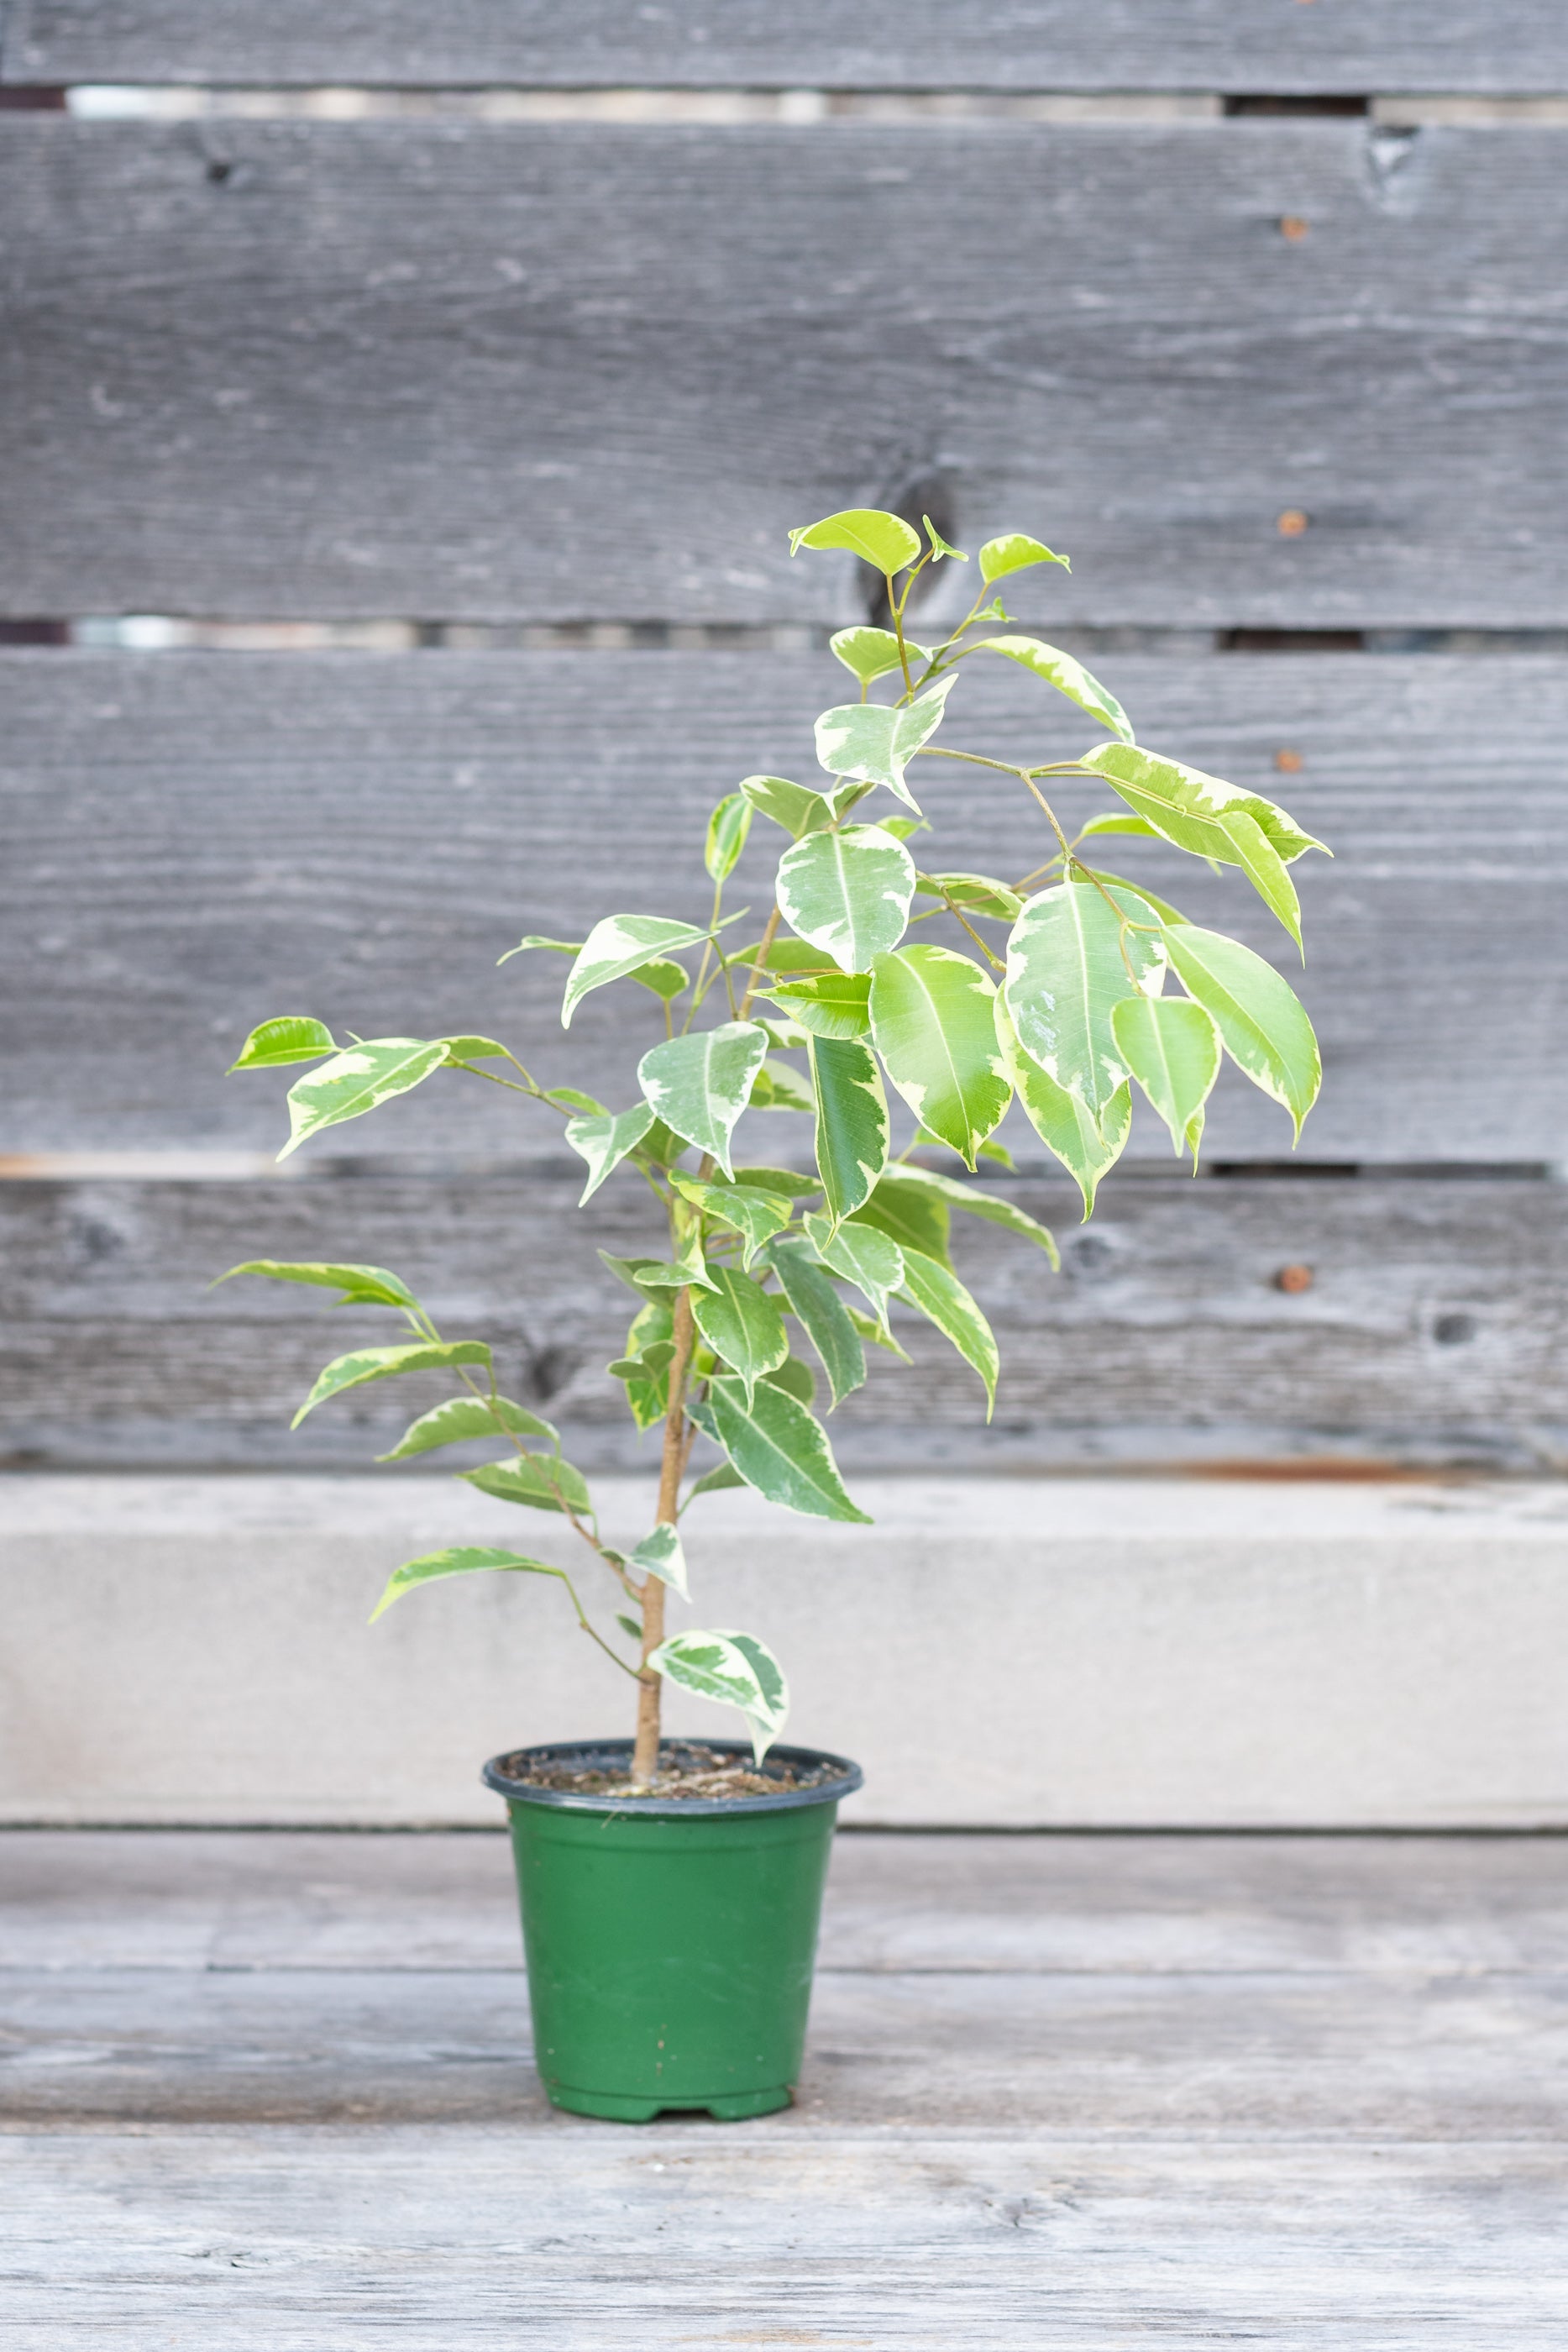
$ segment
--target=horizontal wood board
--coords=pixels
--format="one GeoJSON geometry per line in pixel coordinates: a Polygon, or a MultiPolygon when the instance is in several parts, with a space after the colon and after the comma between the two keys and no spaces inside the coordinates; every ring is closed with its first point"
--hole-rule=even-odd
{"type": "Polygon", "coordinates": [[[932,2347],[1122,2347],[1133,2330],[1186,2352],[1246,2336],[1291,2352],[1409,2352],[1417,2343],[1554,2352],[1568,2309],[1560,2251],[1563,1982],[1560,1955],[1528,1958],[1560,1874],[1551,1843],[840,1839],[806,2064],[794,2109],[737,2130],[695,2120],[617,2132],[546,2109],[530,2072],[521,1979],[498,1948],[507,1860],[500,1839],[184,1838],[114,1842],[86,1941],[49,1948],[47,1917],[76,1903],[102,1841],[10,1836],[3,1852],[19,1936],[6,1945],[0,2143],[11,2255],[0,2308],[32,2347],[173,2328],[285,2352],[311,2352],[323,2336],[434,2352],[541,2341],[575,2348],[791,2342],[932,2347]],[[866,1908],[885,1937],[928,1919],[936,1936],[891,1969],[842,1939],[866,1908]],[[444,1912],[441,1960],[408,1962],[406,1923],[436,1896],[444,1912]],[[1068,1967],[1019,1965],[1031,1939],[1054,1949],[1063,1894],[1076,1923],[1068,1967]],[[1194,1967],[1189,1921],[1212,1922],[1218,1965],[1194,1967]],[[323,1937],[351,1919],[356,1948],[323,1964],[323,1937]],[[172,1915],[195,1931],[179,1950],[166,1941],[172,1915]]]}
{"type": "Polygon", "coordinates": [[[814,0],[768,7],[758,0],[695,0],[680,7],[645,8],[587,0],[564,9],[535,0],[444,0],[436,9],[412,0],[362,0],[326,11],[303,0],[275,0],[263,11],[243,0],[14,0],[0,15],[0,81],[63,82],[612,85],[1122,90],[1166,88],[1277,92],[1561,89],[1568,86],[1568,32],[1554,0],[1509,0],[1490,8],[1471,0],[1314,0],[1311,7],[1239,0],[1103,0],[1091,12],[1071,0],[981,0],[957,13],[931,0],[873,0],[851,12],[814,0]]]}
{"type": "MultiPolygon", "coordinates": [[[[612,908],[706,918],[699,842],[708,809],[747,772],[814,774],[810,722],[849,682],[829,656],[673,652],[266,656],[0,652],[1,992],[26,1013],[0,1039],[4,1152],[237,1147],[270,1153],[287,1134],[281,1075],[222,1076],[250,1025],[277,1013],[309,1012],[363,1035],[486,1032],[526,1051],[544,1076],[630,1100],[636,1056],[659,1034],[654,1000],[630,983],[591,998],[564,1038],[558,1023],[564,960],[538,953],[494,967],[525,931],[572,939],[612,908]]],[[[1245,885],[1136,842],[1118,845],[1117,865],[1250,941],[1291,971],[1323,1039],[1327,1078],[1302,1150],[1320,1162],[1552,1161],[1568,1155],[1564,982],[1555,941],[1564,873],[1561,763],[1550,747],[1568,733],[1568,673],[1544,657],[1233,656],[1190,660],[1094,656],[1148,743],[1284,801],[1337,852],[1298,866],[1311,960],[1305,969],[1245,885]]],[[[455,1074],[307,1150],[308,1158],[555,1150],[544,1114],[455,1074]]],[[[920,761],[916,777],[937,833],[922,849],[935,863],[1019,876],[1053,845],[1020,787],[945,761],[920,761]]],[[[1058,695],[987,656],[964,672],[946,740],[1018,758],[1071,755],[1098,731],[1058,695]]],[[[1206,1150],[1222,1160],[1289,1156],[1286,1115],[1230,1072],[1215,1097],[1206,1150]]],[[[728,901],[757,911],[734,935],[759,931],[781,834],[758,820],[728,901]]],[[[799,1119],[758,1114],[748,1158],[808,1150],[799,1119]]],[[[1064,788],[1064,814],[1109,803],[1064,788]]],[[[1137,1150],[1166,1154],[1157,1130],[1137,1150]]]]}
{"type": "MultiPolygon", "coordinates": [[[[1301,1456],[1556,1469],[1568,1462],[1568,1213],[1561,1186],[1531,1181],[1234,1179],[1207,1182],[1132,1176],[1107,1187],[1092,1226],[1077,1227],[1066,1181],[1003,1181],[996,1187],[1061,1234],[1064,1269],[978,1219],[956,1219],[955,1260],[997,1330],[1005,1366],[991,1428],[975,1377],[925,1325],[900,1314],[913,1370],[873,1356],[871,1381],[832,1417],[835,1449],[850,1469],[1044,1468],[1142,1460],[1216,1464],[1301,1456]],[[1284,1265],[1309,1267],[1312,1286],[1290,1295],[1276,1281],[1284,1265]]],[[[549,1412],[585,1466],[648,1466],[653,1440],[638,1441],[605,1366],[622,1349],[634,1302],[594,1256],[596,1244],[627,1255],[662,1247],[653,1205],[626,1184],[601,1194],[596,1221],[574,1213],[579,1181],[564,1172],[508,1179],[371,1178],[294,1183],[10,1183],[0,1187],[5,1350],[0,1360],[0,1444],[12,1465],[364,1466],[450,1386],[434,1374],[389,1382],[319,1411],[292,1434],[287,1422],[324,1361],[355,1343],[392,1336],[385,1317],[331,1315],[308,1292],[243,1280],[210,1295],[204,1286],[229,1265],[254,1256],[356,1259],[393,1267],[423,1294],[446,1336],[489,1339],[505,1391],[549,1412]]]]}
{"type": "Polygon", "coordinates": [[[0,348],[0,614],[26,617],[131,610],[260,616],[842,621],[857,612],[851,566],[786,560],[786,527],[943,472],[961,542],[1001,527],[1032,527],[1078,560],[1050,606],[1082,624],[1555,626],[1568,620],[1568,418],[1558,286],[1568,199],[1561,129],[1377,130],[1363,121],[1094,126],[1000,123],[720,128],[226,121],[156,126],[15,114],[0,128],[5,322],[0,348]]]}

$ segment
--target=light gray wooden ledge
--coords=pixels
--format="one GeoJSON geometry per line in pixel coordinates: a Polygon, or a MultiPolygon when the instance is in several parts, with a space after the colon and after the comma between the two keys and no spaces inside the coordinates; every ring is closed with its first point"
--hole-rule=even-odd
{"type": "Polygon", "coordinates": [[[532,2074],[507,1845],[498,1837],[9,1833],[0,1837],[0,2322],[27,2352],[184,2341],[259,2352],[434,2352],[860,2345],[892,2352],[1116,2352],[1145,2336],[1184,2352],[1250,2341],[1295,2352],[1559,2352],[1568,2318],[1562,2232],[1568,1931],[1560,1843],[1550,1840],[841,1837],[834,1858],[807,2062],[793,2110],[747,2125],[604,2126],[549,2112],[532,2074]]]}
{"type": "MultiPolygon", "coordinates": [[[[874,1526],[837,1528],[774,1511],[746,1492],[704,1498],[686,1527],[695,1601],[678,1622],[746,1625],[774,1643],[792,1680],[791,1737],[852,1753],[868,1771],[853,1818],[895,1825],[1483,1828],[1568,1825],[1568,1491],[1559,1485],[1341,1484],[1114,1478],[855,1478],[874,1526]]],[[[476,1777],[485,1756],[523,1742],[618,1729],[629,1688],[577,1630],[561,1596],[540,1580],[481,1576],[410,1596],[371,1630],[365,1620],[392,1567],[447,1541],[520,1542],[562,1562],[583,1549],[538,1514],[519,1517],[447,1477],[17,1475],[0,1482],[5,1609],[0,1622],[0,1820],[43,1822],[486,1824],[498,1810],[476,1777]]],[[[634,1542],[653,1517],[652,1481],[594,1482],[612,1538],[634,1542]]],[[[674,1727],[711,1733],[729,1725],[721,1709],[676,1696],[674,1727]]],[[[608,1625],[613,1596],[597,1591],[587,1554],[584,1590],[608,1625]]]]}

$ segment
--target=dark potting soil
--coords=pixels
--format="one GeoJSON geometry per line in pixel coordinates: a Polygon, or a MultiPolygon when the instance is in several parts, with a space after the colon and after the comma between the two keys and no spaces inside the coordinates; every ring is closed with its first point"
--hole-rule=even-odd
{"type": "Polygon", "coordinates": [[[529,1759],[525,1751],[497,1759],[502,1772],[524,1785],[583,1795],[711,1801],[815,1788],[836,1779],[841,1769],[826,1762],[807,1766],[784,1759],[766,1759],[760,1768],[695,1743],[667,1743],[661,1748],[657,1775],[645,1788],[633,1788],[620,1757],[599,1763],[548,1763],[529,1759]]]}

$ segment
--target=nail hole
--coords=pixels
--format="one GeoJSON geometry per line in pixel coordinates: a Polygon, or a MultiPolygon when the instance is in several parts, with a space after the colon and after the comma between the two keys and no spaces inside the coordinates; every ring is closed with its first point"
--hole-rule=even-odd
{"type": "Polygon", "coordinates": [[[224,184],[231,178],[234,168],[232,163],[225,160],[213,160],[207,164],[205,176],[210,184],[224,184]]]}
{"type": "Polygon", "coordinates": [[[1275,1286],[1280,1291],[1288,1295],[1298,1295],[1312,1289],[1314,1280],[1313,1269],[1303,1264],[1297,1263],[1285,1265],[1279,1270],[1274,1278],[1275,1286]]]}
{"type": "Polygon", "coordinates": [[[1284,215],[1280,222],[1280,234],[1290,242],[1302,242],[1310,233],[1310,224],[1304,217],[1297,215],[1284,215]]]}
{"type": "Polygon", "coordinates": [[[1297,751],[1291,749],[1281,749],[1274,754],[1274,765],[1277,771],[1286,773],[1297,773],[1301,772],[1304,763],[1302,755],[1297,751]]]}
{"type": "Polygon", "coordinates": [[[1451,1312],[1439,1315],[1434,1322],[1433,1334],[1437,1343],[1443,1345],[1455,1345],[1466,1343],[1475,1338],[1478,1327],[1474,1317],[1465,1312],[1451,1312]]]}
{"type": "Polygon", "coordinates": [[[1308,529],[1309,519],[1304,511],[1297,509],[1289,509],[1281,513],[1277,520],[1277,529],[1281,536],[1294,537],[1301,535],[1308,529]]]}

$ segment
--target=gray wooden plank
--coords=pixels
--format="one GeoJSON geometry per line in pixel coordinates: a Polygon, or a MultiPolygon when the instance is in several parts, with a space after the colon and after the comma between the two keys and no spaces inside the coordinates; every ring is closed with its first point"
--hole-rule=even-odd
{"type": "MultiPolygon", "coordinates": [[[[529,929],[569,938],[614,905],[706,917],[708,892],[696,850],[708,807],[748,771],[812,774],[810,718],[840,692],[843,674],[826,654],[590,652],[157,656],[13,650],[0,654],[0,799],[8,850],[0,877],[0,991],[28,1012],[0,1038],[5,1152],[277,1146],[284,1131],[278,1080],[222,1076],[246,1030],[270,1013],[306,1009],[364,1035],[482,1030],[529,1048],[542,1074],[625,1100],[635,1051],[653,1039],[652,1001],[630,987],[591,998],[561,1037],[556,958],[495,959],[529,929]]],[[[1562,665],[1542,656],[1254,656],[1189,660],[1094,657],[1149,743],[1288,802],[1338,853],[1300,867],[1311,962],[1295,979],[1320,1027],[1328,1076],[1302,1150],[1330,1162],[1557,1160],[1568,1157],[1568,1001],[1553,938],[1565,874],[1557,743],[1568,730],[1568,686],[1562,665]]],[[[476,1080],[452,1077],[329,1139],[341,1155],[529,1153],[555,1147],[537,1115],[476,1080]]],[[[922,785],[946,863],[1017,875],[1043,855],[1044,823],[1017,786],[935,760],[922,764],[922,785]]],[[[974,664],[956,697],[946,740],[1015,757],[1061,757],[1086,744],[1086,721],[1009,664],[974,664]]],[[[1291,950],[1246,888],[1130,842],[1118,863],[1283,961],[1291,950]]],[[[1218,1159],[1284,1156],[1285,1115],[1230,1073],[1217,1096],[1206,1148],[1218,1159]]],[[[768,904],[774,828],[758,825],[731,901],[768,904]]],[[[792,1121],[758,1119],[759,1156],[788,1150],[792,1121]]],[[[1061,806],[1074,817],[1105,802],[1065,789],[1061,806]]]]}
{"type": "MultiPolygon", "coordinates": [[[[857,1469],[1081,1466],[1098,1461],[1220,1463],[1291,1457],[1552,1468],[1568,1455],[1568,1229],[1562,1187],[1542,1182],[1458,1180],[1139,1177],[1106,1188],[1092,1226],[1077,1226],[1066,1181],[998,1180],[1009,1196],[1060,1230],[1064,1272],[977,1219],[954,1235],[957,1265],[996,1328],[1004,1364],[996,1423],[987,1429],[974,1377],[924,1324],[899,1318],[914,1368],[880,1366],[833,1418],[839,1458],[857,1469]],[[1312,1268],[1307,1292],[1279,1288],[1281,1266],[1312,1268]]],[[[207,1293],[209,1280],[245,1257],[354,1257],[395,1267],[418,1286],[447,1333],[488,1337],[508,1391],[546,1407],[587,1467],[635,1466],[643,1457],[605,1364],[622,1348],[632,1303],[593,1253],[652,1254],[661,1246],[654,1205],[627,1185],[605,1193],[594,1228],[574,1212],[580,1179],[565,1171],[511,1178],[371,1177],[297,1183],[19,1182],[0,1186],[8,1339],[0,1372],[0,1426],[12,1464],[350,1466],[393,1444],[410,1415],[445,1392],[435,1374],[363,1392],[290,1433],[289,1418],[326,1357],[384,1328],[375,1316],[331,1317],[308,1294],[248,1282],[207,1293]]]]}
{"type": "MultiPolygon", "coordinates": [[[[819,1960],[822,1971],[863,1973],[1337,1974],[1418,1977],[1557,1969],[1568,1953],[1568,1908],[1560,1843],[1545,1838],[922,1835],[852,1832],[835,1843],[819,1960]]],[[[493,1832],[357,1835],[300,1832],[0,1831],[0,1970],[271,1969],[502,1971],[522,1965],[509,1849],[499,1827],[493,1832]]]]}
{"type": "Polygon", "coordinates": [[[1118,2352],[1145,2336],[1181,2352],[1256,2341],[1277,2352],[1557,2352],[1568,2314],[1561,2257],[1561,2151],[1552,2147],[1473,2142],[1454,2147],[1150,2141],[1110,2135],[820,2131],[796,2113],[784,2125],[648,2126],[629,2134],[558,2116],[546,2124],[368,2130],[329,2126],[20,2132],[0,2137],[11,2262],[3,2292],[32,2352],[176,2333],[256,2352],[319,2352],[325,2335],[347,2352],[450,2352],[455,2340],[481,2352],[767,2345],[871,2346],[886,2352],[1118,2352]]]}
{"type": "Polygon", "coordinates": [[[1563,230],[1563,132],[1545,129],[1385,131],[1341,121],[1102,126],[988,123],[708,128],[271,121],[152,126],[15,114],[0,144],[0,208],[7,221],[6,330],[0,353],[1,612],[24,617],[119,610],[326,617],[843,619],[857,592],[849,568],[786,562],[785,527],[941,467],[952,482],[960,534],[1030,525],[1080,559],[1054,609],[1083,624],[1559,625],[1566,619],[1564,398],[1555,289],[1563,230]],[[1301,510],[1310,528],[1283,537],[1277,519],[1301,510]]]}
{"type": "Polygon", "coordinates": [[[1568,37],[1552,0],[1511,0],[1490,9],[1472,0],[1383,0],[1372,10],[1345,0],[1263,9],[1229,0],[1104,0],[1090,16],[1070,0],[980,0],[958,16],[929,0],[871,0],[849,15],[821,0],[792,0],[784,9],[707,0],[676,9],[627,8],[610,0],[581,0],[566,11],[532,0],[446,0],[436,9],[407,0],[318,9],[304,0],[277,0],[262,12],[239,0],[149,0],[105,7],[99,0],[11,0],[0,79],[41,82],[260,83],[623,85],[1116,90],[1168,87],[1249,91],[1515,90],[1568,87],[1568,37]]]}

